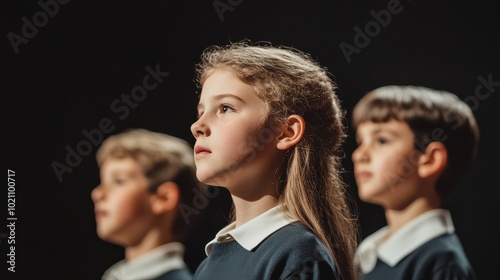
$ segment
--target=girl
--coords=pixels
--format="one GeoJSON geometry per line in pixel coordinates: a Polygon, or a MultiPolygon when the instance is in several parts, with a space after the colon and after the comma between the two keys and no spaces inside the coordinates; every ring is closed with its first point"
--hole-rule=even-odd
{"type": "Polygon", "coordinates": [[[267,45],[256,46],[241,42],[223,46],[208,47],[203,53],[201,61],[196,68],[197,78],[201,91],[198,107],[198,119],[190,128],[196,140],[195,153],[198,179],[205,184],[228,188],[233,201],[233,223],[219,231],[213,240],[205,246],[207,257],[196,270],[194,279],[355,279],[355,274],[352,261],[357,243],[356,228],[347,203],[345,187],[339,173],[339,155],[341,143],[345,136],[343,121],[344,114],[340,107],[335,91],[336,86],[326,70],[304,53],[294,49],[267,45]]]}

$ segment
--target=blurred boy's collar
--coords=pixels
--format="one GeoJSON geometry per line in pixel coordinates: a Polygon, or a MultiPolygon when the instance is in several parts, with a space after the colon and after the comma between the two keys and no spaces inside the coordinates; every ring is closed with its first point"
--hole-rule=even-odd
{"type": "Polygon", "coordinates": [[[169,271],[183,268],[186,266],[183,260],[184,248],[183,244],[176,242],[172,242],[158,247],[135,259],[128,262],[124,260],[119,261],[108,269],[107,269],[102,278],[102,280],[120,280],[124,279],[129,280],[134,280],[153,279],[169,271]]]}
{"type": "Polygon", "coordinates": [[[388,265],[393,267],[406,256],[428,241],[443,234],[451,234],[455,231],[449,210],[439,209],[424,212],[385,240],[384,238],[390,229],[386,226],[367,237],[360,244],[357,251],[355,261],[360,267],[363,273],[369,273],[375,266],[378,258],[388,265]]]}
{"type": "Polygon", "coordinates": [[[225,227],[218,232],[213,240],[206,244],[205,249],[206,255],[209,256],[211,251],[212,245],[217,242],[222,243],[227,242],[236,241],[247,250],[250,251],[254,248],[270,235],[279,229],[297,220],[295,219],[288,219],[285,215],[280,206],[272,208],[242,225],[237,228],[235,228],[236,221],[225,227]]]}

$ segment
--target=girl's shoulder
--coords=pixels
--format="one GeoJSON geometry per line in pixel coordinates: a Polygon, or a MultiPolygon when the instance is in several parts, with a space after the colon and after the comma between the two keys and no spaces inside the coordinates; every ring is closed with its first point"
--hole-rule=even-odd
{"type": "Polygon", "coordinates": [[[267,255],[264,259],[268,259],[268,263],[278,267],[284,266],[281,272],[284,280],[291,277],[294,279],[309,279],[314,275],[321,275],[322,279],[338,279],[337,269],[332,257],[327,248],[312,232],[303,225],[296,222],[283,227],[275,232],[260,244],[262,256],[267,255]],[[303,278],[304,274],[308,277],[303,278]]]}
{"type": "Polygon", "coordinates": [[[302,224],[298,222],[295,222],[283,227],[272,234],[263,242],[260,246],[269,247],[277,252],[281,252],[289,256],[306,257],[331,261],[331,256],[327,248],[314,233],[302,224]]]}
{"type": "Polygon", "coordinates": [[[314,235],[315,234],[300,222],[293,222],[281,228],[275,232],[270,236],[276,238],[285,237],[289,241],[300,241],[298,240],[313,242],[311,241],[320,240],[314,235]]]}

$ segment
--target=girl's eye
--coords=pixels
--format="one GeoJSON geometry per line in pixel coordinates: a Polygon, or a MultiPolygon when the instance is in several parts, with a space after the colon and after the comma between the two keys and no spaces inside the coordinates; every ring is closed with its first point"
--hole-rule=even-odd
{"type": "Polygon", "coordinates": [[[221,105],[220,109],[221,111],[221,112],[225,113],[229,112],[233,110],[233,108],[227,105],[221,105]]]}

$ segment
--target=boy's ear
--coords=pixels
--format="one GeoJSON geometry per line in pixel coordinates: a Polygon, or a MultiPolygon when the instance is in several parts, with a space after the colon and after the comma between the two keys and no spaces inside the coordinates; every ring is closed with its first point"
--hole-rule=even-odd
{"type": "Polygon", "coordinates": [[[421,178],[427,178],[438,175],[444,170],[447,164],[447,148],[443,143],[435,141],[428,144],[423,154],[419,159],[418,174],[421,178]]]}
{"type": "Polygon", "coordinates": [[[301,116],[297,115],[291,115],[287,117],[287,120],[281,132],[281,133],[277,139],[278,140],[277,144],[277,148],[281,150],[287,150],[291,147],[298,143],[302,138],[304,134],[306,126],[305,120],[301,116]]]}
{"type": "Polygon", "coordinates": [[[176,183],[169,181],[163,183],[157,188],[156,192],[151,199],[152,209],[154,213],[159,214],[166,212],[172,211],[176,208],[180,201],[180,191],[178,186],[176,183]]]}

